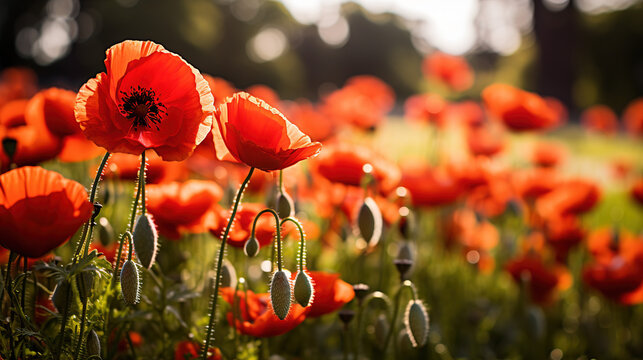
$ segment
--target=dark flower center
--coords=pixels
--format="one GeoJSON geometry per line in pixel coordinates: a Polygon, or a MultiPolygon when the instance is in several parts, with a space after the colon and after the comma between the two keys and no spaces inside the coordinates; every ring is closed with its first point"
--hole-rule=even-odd
{"type": "Polygon", "coordinates": [[[159,125],[164,114],[167,114],[165,105],[161,103],[153,90],[138,86],[137,88],[131,87],[129,92],[121,91],[122,96],[119,108],[125,117],[132,120],[134,131],[140,127],[145,128],[149,128],[152,124],[160,131],[159,125]]]}

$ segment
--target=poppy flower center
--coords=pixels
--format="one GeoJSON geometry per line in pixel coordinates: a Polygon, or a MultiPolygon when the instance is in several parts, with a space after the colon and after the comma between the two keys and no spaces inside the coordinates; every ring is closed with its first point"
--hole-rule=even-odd
{"type": "Polygon", "coordinates": [[[159,125],[164,114],[167,114],[165,105],[159,101],[158,97],[152,89],[143,88],[139,86],[137,88],[131,87],[129,92],[121,91],[122,96],[119,107],[121,111],[127,119],[133,120],[133,127],[136,131],[139,127],[148,128],[153,125],[160,131],[159,125]]]}

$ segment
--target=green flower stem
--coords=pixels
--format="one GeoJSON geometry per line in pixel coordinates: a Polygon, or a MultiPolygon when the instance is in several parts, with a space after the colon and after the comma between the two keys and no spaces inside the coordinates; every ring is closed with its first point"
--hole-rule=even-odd
{"type": "MultiPolygon", "coordinates": [[[[274,216],[275,220],[276,233],[276,237],[275,237],[277,245],[277,257],[278,267],[280,271],[282,267],[281,252],[281,228],[278,214],[276,212],[274,209],[266,208],[268,209],[261,210],[254,219],[251,233],[251,237],[255,237],[256,224],[261,215],[265,213],[270,213],[274,216]]],[[[273,250],[272,263],[274,267],[274,252],[273,250]]]]}
{"type": "MultiPolygon", "coordinates": [[[[55,360],[59,360],[61,356],[64,343],[64,336],[69,316],[69,309],[70,303],[68,300],[65,304],[63,311],[63,315],[62,320],[60,332],[60,339],[56,353],[55,360]]],[[[67,293],[64,299],[69,299],[72,294],[71,291],[71,285],[67,289],[67,293]]]]}
{"type": "MultiPolygon", "coordinates": [[[[89,201],[93,206],[95,199],[99,181],[102,175],[105,166],[111,154],[108,151],[104,156],[100,164],[94,179],[91,187],[89,201]]],[[[74,259],[74,264],[77,260],[86,239],[85,238],[89,230],[93,225],[94,216],[92,216],[84,226],[81,234],[79,242],[76,249],[74,259]]]]}
{"type": "Polygon", "coordinates": [[[210,343],[214,334],[214,329],[216,318],[216,314],[221,273],[226,244],[229,232],[232,226],[244,190],[249,182],[254,171],[254,167],[251,167],[246,177],[242,183],[236,195],[229,221],[222,236],[222,241],[218,253],[218,257],[214,287],[211,299],[211,308],[209,316],[209,321],[205,340],[201,355],[201,359],[205,360],[207,357],[210,343]]]}
{"type": "Polygon", "coordinates": [[[411,292],[412,297],[415,301],[417,298],[417,292],[412,282],[406,279],[396,293],[395,297],[394,310],[390,328],[386,338],[382,352],[384,354],[386,354],[387,349],[394,333],[395,333],[395,327],[399,311],[402,293],[405,288],[409,288],[411,292]]]}
{"type": "Polygon", "coordinates": [[[81,318],[81,325],[76,346],[76,349],[74,353],[74,360],[78,359],[80,355],[81,351],[81,345],[83,338],[84,331],[85,325],[86,313],[87,307],[88,297],[85,297],[83,304],[81,318]]]}
{"type": "Polygon", "coordinates": [[[296,219],[292,217],[288,217],[281,221],[280,227],[288,221],[292,222],[297,228],[299,232],[300,237],[298,257],[298,271],[304,271],[306,260],[306,239],[304,231],[302,226],[300,222],[296,219]]]}

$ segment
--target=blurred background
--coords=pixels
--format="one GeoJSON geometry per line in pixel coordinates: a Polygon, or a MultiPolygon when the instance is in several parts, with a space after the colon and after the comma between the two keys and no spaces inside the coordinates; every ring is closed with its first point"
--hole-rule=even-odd
{"type": "Polygon", "coordinates": [[[41,86],[56,86],[77,90],[87,79],[104,70],[104,52],[110,46],[125,39],[150,39],[179,54],[203,72],[226,79],[239,88],[261,83],[272,87],[284,98],[306,97],[314,100],[343,84],[351,76],[361,74],[376,75],[392,86],[400,102],[411,94],[431,90],[453,100],[478,97],[484,87],[493,82],[503,82],[559,99],[574,113],[596,103],[604,103],[619,113],[628,102],[643,93],[643,2],[635,0],[395,0],[288,0],[272,1],[250,0],[88,0],[3,0],[0,4],[0,69],[20,65],[36,69],[41,86]],[[422,75],[421,64],[424,56],[437,50],[466,57],[476,73],[474,85],[468,91],[453,93],[441,88],[431,88],[422,75]]]}

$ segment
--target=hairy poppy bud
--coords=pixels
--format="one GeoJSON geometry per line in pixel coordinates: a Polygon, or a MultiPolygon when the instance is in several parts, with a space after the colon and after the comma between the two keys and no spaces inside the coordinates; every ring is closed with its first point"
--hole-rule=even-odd
{"type": "Polygon", "coordinates": [[[76,276],[76,282],[79,294],[81,301],[85,302],[91,295],[93,287],[94,279],[94,275],[93,271],[83,271],[76,276]]]}
{"type": "Polygon", "coordinates": [[[412,338],[406,330],[401,330],[397,339],[398,343],[398,348],[400,352],[405,358],[409,358],[413,357],[413,352],[414,354],[413,348],[415,347],[413,343],[412,338]]]}
{"type": "Polygon", "coordinates": [[[230,287],[234,288],[237,284],[237,276],[236,271],[233,265],[225,258],[222,265],[221,282],[221,287],[230,287]]]}
{"type": "Polygon", "coordinates": [[[281,270],[275,272],[273,275],[270,286],[270,294],[273,310],[275,314],[281,320],[285,319],[289,311],[291,304],[291,290],[289,278],[285,271],[281,270]]]}
{"type": "Polygon", "coordinates": [[[62,313],[66,305],[70,299],[70,285],[69,281],[65,280],[61,280],[56,286],[52,294],[51,299],[53,304],[60,314],[62,313]]]}
{"type": "Polygon", "coordinates": [[[373,246],[378,243],[382,232],[382,216],[380,211],[375,202],[371,197],[366,197],[358,212],[357,221],[358,229],[361,236],[369,245],[373,246]]]}
{"type": "Polygon", "coordinates": [[[426,309],[420,300],[410,300],[406,308],[404,322],[406,330],[413,345],[413,347],[422,347],[426,342],[429,326],[429,318],[426,309]]]}
{"type": "Polygon", "coordinates": [[[146,269],[150,269],[155,260],[158,244],[158,234],[154,222],[149,214],[139,215],[133,233],[133,239],[134,249],[140,262],[146,269]]]}
{"type": "Polygon", "coordinates": [[[375,342],[381,350],[384,346],[389,330],[389,322],[385,314],[380,314],[377,319],[375,324],[374,331],[375,342]]]}
{"type": "Polygon", "coordinates": [[[260,245],[255,236],[251,236],[246,242],[244,246],[244,253],[249,257],[253,257],[257,255],[259,251],[260,247],[260,245]]]}
{"type": "Polygon", "coordinates": [[[121,271],[120,277],[121,291],[123,298],[126,304],[133,305],[137,304],[140,299],[140,289],[141,285],[137,266],[133,261],[127,260],[123,265],[121,271]]]}
{"type": "Polygon", "coordinates": [[[99,231],[99,240],[104,247],[110,244],[114,238],[114,231],[109,221],[106,217],[102,217],[98,219],[99,231]]]}
{"type": "Polygon", "coordinates": [[[294,203],[292,198],[287,193],[280,191],[277,196],[276,203],[276,210],[279,218],[283,219],[294,215],[294,203]]]}
{"type": "Polygon", "coordinates": [[[87,355],[89,356],[93,356],[95,355],[100,356],[101,351],[101,347],[100,340],[97,333],[92,329],[89,333],[87,339],[86,343],[86,347],[87,355]]]}
{"type": "Polygon", "coordinates": [[[296,277],[294,287],[294,293],[295,301],[304,307],[308,306],[313,298],[314,290],[310,277],[303,271],[299,271],[296,277]]]}

